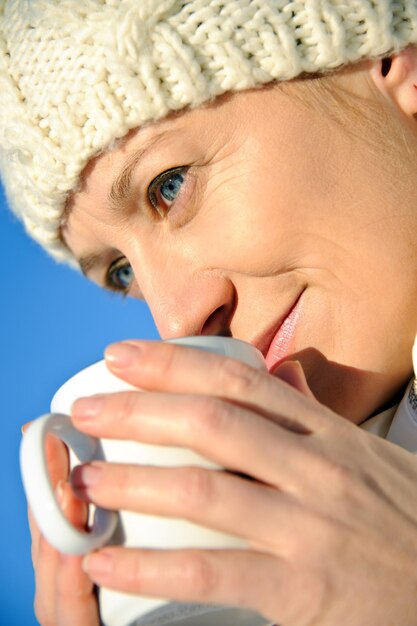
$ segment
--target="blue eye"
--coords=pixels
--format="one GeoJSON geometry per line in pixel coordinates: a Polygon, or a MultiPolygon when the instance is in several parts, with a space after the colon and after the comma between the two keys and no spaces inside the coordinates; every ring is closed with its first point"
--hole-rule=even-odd
{"type": "Polygon", "coordinates": [[[112,264],[107,272],[106,283],[109,288],[113,290],[128,293],[134,279],[133,271],[131,265],[127,261],[125,257],[122,257],[112,264]]]}
{"type": "Polygon", "coordinates": [[[160,192],[163,198],[169,202],[173,202],[176,198],[179,192],[184,181],[184,176],[180,173],[176,173],[163,183],[160,187],[160,192]]]}
{"type": "Polygon", "coordinates": [[[151,203],[161,216],[165,215],[166,210],[170,208],[177,198],[180,193],[185,180],[186,172],[188,168],[184,167],[177,167],[161,174],[154,179],[149,186],[148,191],[148,196],[151,203]]]}

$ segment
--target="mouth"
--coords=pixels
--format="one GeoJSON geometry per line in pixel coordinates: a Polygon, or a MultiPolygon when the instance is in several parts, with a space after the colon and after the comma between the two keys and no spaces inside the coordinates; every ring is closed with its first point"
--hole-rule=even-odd
{"type": "Polygon", "coordinates": [[[301,298],[305,290],[305,288],[297,297],[288,310],[264,333],[252,342],[262,353],[265,359],[267,367],[270,372],[284,359],[289,356],[291,350],[296,327],[300,316],[300,310],[301,298]]]}

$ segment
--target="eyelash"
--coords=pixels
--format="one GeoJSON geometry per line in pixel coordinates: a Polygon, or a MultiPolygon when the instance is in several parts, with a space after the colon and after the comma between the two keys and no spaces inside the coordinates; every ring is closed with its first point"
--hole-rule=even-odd
{"type": "MultiPolygon", "coordinates": [[[[165,183],[179,175],[183,176],[183,185],[185,182],[185,176],[188,172],[189,166],[180,166],[164,171],[152,180],[148,187],[147,193],[149,202],[161,217],[165,217],[175,203],[176,197],[172,202],[172,204],[163,211],[160,206],[161,202],[158,196],[158,191],[165,183]]],[[[105,285],[107,289],[125,297],[129,294],[129,288],[124,288],[120,286],[116,285],[115,279],[112,277],[116,270],[118,270],[130,267],[130,264],[125,257],[118,257],[109,267],[106,273],[105,280],[105,285]]]]}
{"type": "Polygon", "coordinates": [[[116,281],[112,277],[116,270],[122,269],[130,267],[130,264],[124,256],[120,257],[110,264],[105,276],[105,287],[109,290],[123,297],[127,297],[129,293],[129,289],[121,287],[116,285],[116,281]],[[126,261],[123,264],[122,261],[126,261]]]}
{"type": "MultiPolygon", "coordinates": [[[[171,179],[173,179],[177,176],[181,176],[183,178],[182,185],[186,185],[186,176],[190,166],[180,166],[164,171],[152,180],[148,187],[147,194],[150,203],[155,210],[156,210],[160,217],[164,217],[166,215],[176,202],[177,198],[175,198],[170,206],[166,206],[165,209],[161,209],[161,202],[160,193],[157,193],[163,185],[171,179]]],[[[180,189],[179,196],[181,193],[180,189]]]]}

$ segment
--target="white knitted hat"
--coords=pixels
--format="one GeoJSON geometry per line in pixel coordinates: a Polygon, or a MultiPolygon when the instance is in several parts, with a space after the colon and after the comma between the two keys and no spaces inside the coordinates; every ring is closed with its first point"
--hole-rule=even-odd
{"type": "Polygon", "coordinates": [[[304,72],[319,72],[368,58],[379,58],[417,42],[417,0],[4,0],[0,0],[0,171],[10,206],[23,221],[29,234],[56,258],[75,264],[72,256],[59,237],[61,219],[68,195],[79,184],[79,175],[89,160],[131,129],[189,105],[195,106],[227,91],[245,89],[276,80],[290,79],[304,72]]]}

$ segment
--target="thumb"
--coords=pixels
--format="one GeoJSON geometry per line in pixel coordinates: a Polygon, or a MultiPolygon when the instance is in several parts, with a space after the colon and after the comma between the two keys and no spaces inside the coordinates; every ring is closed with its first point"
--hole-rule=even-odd
{"type": "Polygon", "coordinates": [[[284,361],[273,370],[272,375],[282,380],[296,389],[308,397],[314,398],[314,396],[308,385],[304,371],[299,361],[284,361]]]}

